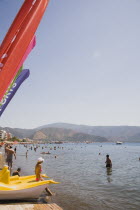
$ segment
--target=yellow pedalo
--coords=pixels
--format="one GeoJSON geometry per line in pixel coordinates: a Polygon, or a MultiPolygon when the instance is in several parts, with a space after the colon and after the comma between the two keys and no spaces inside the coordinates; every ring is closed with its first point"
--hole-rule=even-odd
{"type": "MultiPolygon", "coordinates": [[[[8,170],[8,166],[4,166],[4,167],[0,172],[0,200],[15,200],[19,199],[22,200],[31,199],[35,199],[39,197],[42,192],[47,186],[49,184],[59,184],[59,182],[54,182],[56,181],[52,180],[36,181],[36,177],[35,175],[25,176],[20,176],[22,177],[16,176],[10,176],[10,171],[8,170]]],[[[46,178],[48,178],[45,174],[41,175],[46,178]]]]}

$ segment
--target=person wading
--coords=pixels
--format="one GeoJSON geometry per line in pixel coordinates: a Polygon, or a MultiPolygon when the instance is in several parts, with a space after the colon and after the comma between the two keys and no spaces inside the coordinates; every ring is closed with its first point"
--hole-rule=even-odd
{"type": "Polygon", "coordinates": [[[10,148],[6,147],[7,156],[6,161],[10,169],[12,169],[13,156],[14,154],[15,158],[16,160],[16,155],[14,149],[13,151],[12,146],[8,147],[10,148]]]}
{"type": "Polygon", "coordinates": [[[106,155],[106,163],[105,161],[106,165],[106,168],[112,168],[112,162],[110,158],[109,159],[109,155],[106,155]]]}

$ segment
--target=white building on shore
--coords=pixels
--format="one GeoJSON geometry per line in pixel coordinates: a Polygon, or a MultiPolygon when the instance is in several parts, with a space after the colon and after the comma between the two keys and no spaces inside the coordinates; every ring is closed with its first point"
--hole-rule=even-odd
{"type": "Polygon", "coordinates": [[[0,130],[0,140],[7,140],[11,138],[12,138],[12,134],[7,132],[4,130],[0,130]]]}

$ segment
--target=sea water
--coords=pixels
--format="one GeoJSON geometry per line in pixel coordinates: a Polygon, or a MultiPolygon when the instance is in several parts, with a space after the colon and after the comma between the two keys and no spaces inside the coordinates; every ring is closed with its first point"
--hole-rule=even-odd
{"type": "Polygon", "coordinates": [[[17,145],[17,158],[14,162],[13,169],[17,167],[21,167],[21,174],[24,175],[34,174],[34,168],[38,158],[42,156],[45,160],[42,166],[43,168],[43,173],[45,173],[56,181],[61,183],[57,185],[51,185],[49,188],[57,194],[51,199],[65,210],[101,210],[111,209],[118,210],[131,209],[140,210],[140,163],[139,159],[140,155],[140,143],[124,143],[121,145],[117,145],[114,143],[93,143],[89,144],[81,143],[65,143],[63,144],[40,144],[36,151],[30,149],[31,145],[26,148],[22,145],[17,145]],[[106,169],[105,164],[107,154],[109,154],[112,161],[112,169],[106,169]],[[45,154],[40,154],[43,152],[47,152],[50,151],[51,155],[45,154]],[[25,155],[28,149],[28,156],[25,155]]]}

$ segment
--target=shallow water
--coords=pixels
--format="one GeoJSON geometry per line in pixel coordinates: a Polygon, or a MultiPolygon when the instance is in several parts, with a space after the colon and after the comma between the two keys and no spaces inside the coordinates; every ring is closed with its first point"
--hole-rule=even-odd
{"type": "Polygon", "coordinates": [[[36,152],[28,147],[28,157],[26,158],[25,154],[27,150],[23,145],[17,145],[17,158],[14,162],[13,169],[20,166],[22,169],[22,175],[34,174],[34,167],[38,157],[42,157],[46,160],[43,164],[43,173],[45,173],[56,181],[60,181],[62,183],[58,185],[51,185],[49,188],[57,194],[51,199],[66,210],[82,210],[99,209],[103,210],[110,209],[119,210],[140,209],[140,163],[139,159],[140,155],[140,144],[125,143],[121,145],[117,145],[112,143],[100,143],[84,144],[81,143],[77,144],[66,144],[54,145],[52,144],[40,145],[36,152]],[[107,170],[105,166],[105,160],[106,154],[109,154],[113,164],[112,170],[107,170]],[[41,152],[48,152],[49,150],[51,154],[42,155],[41,152]],[[56,146],[56,150],[54,150],[54,146],[56,146]],[[41,149],[43,145],[44,149],[41,149]]]}

